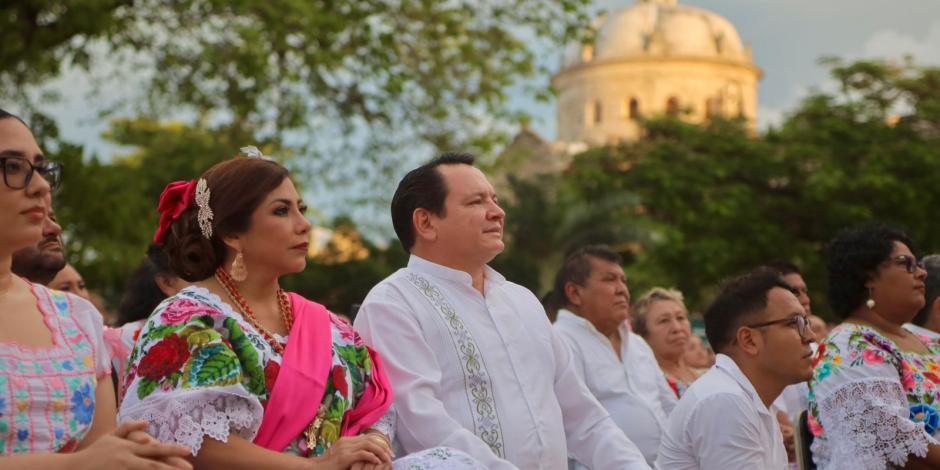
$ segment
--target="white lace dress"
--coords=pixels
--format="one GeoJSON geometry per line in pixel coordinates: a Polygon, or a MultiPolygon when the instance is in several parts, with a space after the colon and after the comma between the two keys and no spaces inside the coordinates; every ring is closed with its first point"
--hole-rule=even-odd
{"type": "MultiPolygon", "coordinates": [[[[147,321],[131,354],[125,380],[125,392],[119,413],[119,421],[144,420],[150,423],[149,432],[162,442],[173,442],[189,446],[197,454],[206,436],[225,443],[232,434],[250,441],[254,439],[261,424],[266,404],[280,369],[281,357],[250,324],[217,296],[202,288],[191,286],[161,303],[147,321]]],[[[297,406],[318,406],[322,422],[314,436],[299,434],[283,452],[306,457],[322,455],[337,439],[347,412],[354,408],[373,370],[369,354],[358,335],[349,324],[332,317],[332,363],[322,403],[302,404],[297,406]]],[[[404,457],[394,462],[395,469],[476,469],[483,468],[467,455],[453,449],[437,448],[404,457]]],[[[394,438],[394,410],[371,427],[394,438]]],[[[290,338],[279,338],[285,346],[290,338]]]]}
{"type": "Polygon", "coordinates": [[[936,438],[940,429],[940,344],[921,337],[931,352],[922,354],[900,350],[891,340],[867,326],[845,323],[835,328],[820,345],[810,389],[809,427],[815,437],[812,447],[813,458],[820,470],[841,469],[880,470],[904,466],[910,455],[925,456],[930,444],[938,444],[936,438]]]}

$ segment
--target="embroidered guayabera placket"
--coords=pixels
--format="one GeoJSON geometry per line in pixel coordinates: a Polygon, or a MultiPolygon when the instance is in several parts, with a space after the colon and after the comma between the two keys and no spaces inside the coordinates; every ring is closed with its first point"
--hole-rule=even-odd
{"type": "Polygon", "coordinates": [[[447,326],[462,366],[470,411],[474,425],[474,433],[484,441],[498,457],[505,459],[503,437],[491,382],[479,348],[460,317],[438,288],[425,278],[415,273],[409,273],[407,277],[409,281],[429,302],[447,326]]]}

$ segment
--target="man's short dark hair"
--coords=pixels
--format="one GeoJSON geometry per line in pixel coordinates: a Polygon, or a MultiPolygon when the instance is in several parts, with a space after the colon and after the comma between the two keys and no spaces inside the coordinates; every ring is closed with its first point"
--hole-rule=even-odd
{"type": "Polygon", "coordinates": [[[791,262],[783,260],[776,260],[767,263],[762,266],[778,272],[781,276],[785,276],[791,274],[803,275],[797,266],[791,262]]]}
{"type": "Polygon", "coordinates": [[[402,246],[409,253],[415,242],[416,237],[413,222],[413,214],[416,209],[422,208],[439,217],[445,216],[445,202],[448,192],[444,178],[436,167],[443,165],[450,165],[461,164],[473,166],[476,158],[469,153],[449,152],[441,155],[407,173],[400,182],[394,194],[391,204],[391,213],[394,230],[402,246]]]}
{"type": "Polygon", "coordinates": [[[567,297],[565,290],[567,283],[571,282],[583,287],[592,272],[591,257],[611,262],[618,265],[622,265],[622,256],[606,245],[587,245],[576,249],[567,256],[555,279],[553,290],[564,305],[570,305],[570,301],[567,297]]]}
{"type": "Polygon", "coordinates": [[[9,119],[7,118],[12,118],[17,120],[25,125],[26,125],[25,121],[21,118],[20,117],[5,110],[1,108],[0,109],[0,120],[9,119]]]}
{"type": "Polygon", "coordinates": [[[758,317],[766,310],[769,292],[774,288],[780,288],[793,292],[792,287],[784,281],[779,273],[772,269],[762,267],[742,276],[732,279],[723,285],[720,292],[707,309],[704,315],[705,328],[708,341],[713,347],[716,352],[724,352],[733,342],[737,331],[741,326],[759,321],[758,317]]]}
{"type": "Polygon", "coordinates": [[[917,314],[913,319],[912,323],[919,326],[924,326],[929,318],[933,304],[940,295],[940,255],[935,254],[924,257],[922,261],[927,274],[925,281],[925,305],[917,314]]]}

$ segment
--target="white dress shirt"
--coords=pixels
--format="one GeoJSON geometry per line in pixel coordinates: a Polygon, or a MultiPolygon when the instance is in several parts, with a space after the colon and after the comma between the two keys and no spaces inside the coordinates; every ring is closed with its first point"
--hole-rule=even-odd
{"type": "Polygon", "coordinates": [[[565,470],[568,452],[595,469],[649,469],[638,449],[617,427],[577,375],[566,344],[555,334],[537,298],[529,290],[508,281],[487,266],[485,273],[484,296],[473,288],[470,275],[411,255],[407,268],[401,269],[371,289],[359,311],[354,324],[364,340],[380,353],[395,393],[397,417],[397,440],[407,453],[442,445],[465,451],[491,469],[532,469],[565,470]]]}
{"type": "Polygon", "coordinates": [[[682,397],[671,414],[661,445],[656,467],[665,470],[718,470],[747,469],[778,470],[787,468],[787,457],[778,423],[774,414],[764,405],[753,386],[734,361],[727,355],[717,354],[715,366],[694,382],[682,397]]]}
{"type": "Polygon", "coordinates": [[[608,338],[598,331],[591,322],[565,309],[560,309],[554,327],[571,349],[576,371],[615,422],[637,446],[649,464],[654,463],[659,448],[661,435],[665,429],[669,413],[674,407],[677,400],[656,361],[654,353],[644,339],[630,330],[627,322],[622,323],[618,330],[621,338],[621,353],[619,359],[608,338]]]}

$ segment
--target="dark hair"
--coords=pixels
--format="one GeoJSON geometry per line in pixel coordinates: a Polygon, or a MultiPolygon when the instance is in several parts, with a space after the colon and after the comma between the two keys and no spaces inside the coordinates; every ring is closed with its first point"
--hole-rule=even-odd
{"type": "Polygon", "coordinates": [[[755,317],[764,312],[767,306],[769,292],[774,288],[780,288],[793,292],[792,287],[784,281],[779,273],[769,268],[759,268],[751,272],[733,279],[724,284],[716,297],[704,313],[705,330],[708,341],[713,347],[715,352],[722,352],[733,343],[737,330],[755,317]]]}
{"type": "Polygon", "coordinates": [[[845,229],[838,233],[830,243],[828,249],[828,259],[829,303],[835,314],[841,318],[845,318],[865,302],[868,297],[868,290],[865,285],[877,272],[880,265],[889,259],[894,247],[895,241],[905,244],[916,256],[916,248],[906,234],[899,230],[882,224],[870,224],[863,226],[845,229]]]}
{"type": "Polygon", "coordinates": [[[445,216],[445,201],[448,191],[443,177],[437,168],[442,165],[450,165],[461,164],[473,166],[476,158],[468,153],[447,152],[407,173],[400,182],[394,194],[391,204],[391,213],[394,230],[402,246],[409,253],[415,242],[415,231],[412,218],[415,209],[422,208],[438,216],[445,216]]]}
{"type": "Polygon", "coordinates": [[[205,172],[201,177],[206,180],[210,193],[209,205],[213,214],[211,239],[205,239],[197,221],[198,206],[193,202],[170,227],[164,245],[172,271],[186,281],[195,282],[210,277],[225,260],[227,249],[222,237],[244,233],[250,228],[251,215],[269,193],[275,189],[289,176],[287,169],[275,162],[263,159],[239,157],[218,163],[205,172]]]}
{"type": "Polygon", "coordinates": [[[0,109],[0,120],[11,118],[15,119],[22,123],[26,126],[29,127],[23,119],[18,116],[7,111],[1,108],[0,109]]]}
{"type": "Polygon", "coordinates": [[[546,293],[540,300],[544,310],[551,323],[556,322],[558,311],[565,306],[564,293],[560,294],[553,290],[546,293]]]}
{"type": "Polygon", "coordinates": [[[799,269],[796,265],[791,262],[783,260],[777,260],[769,262],[762,266],[777,272],[782,276],[792,274],[803,275],[799,269]]]}
{"type": "Polygon", "coordinates": [[[125,286],[124,293],[120,301],[117,314],[117,322],[118,326],[128,323],[148,318],[155,308],[166,298],[166,294],[161,290],[157,282],[157,278],[163,276],[176,276],[170,268],[168,257],[161,246],[151,245],[148,249],[147,256],[129,278],[125,286]]]}
{"type": "Polygon", "coordinates": [[[912,320],[912,323],[919,326],[924,326],[927,322],[934,302],[940,295],[940,255],[934,254],[925,257],[921,260],[927,273],[925,280],[925,305],[912,320]]]}
{"type": "Polygon", "coordinates": [[[583,287],[592,272],[590,257],[608,261],[619,265],[622,264],[622,257],[606,245],[587,245],[571,251],[565,259],[555,278],[553,290],[558,297],[559,305],[563,306],[570,305],[570,301],[567,296],[565,286],[570,282],[583,287]]]}

